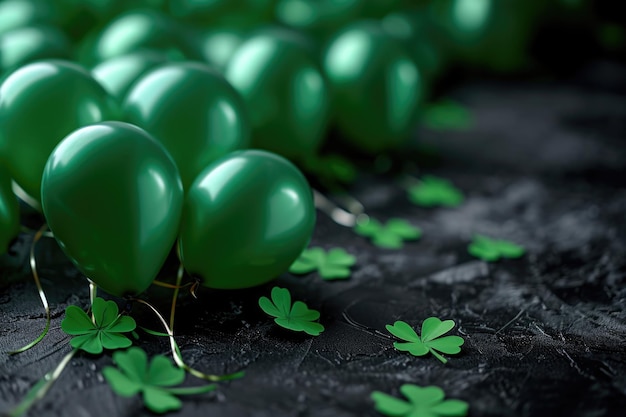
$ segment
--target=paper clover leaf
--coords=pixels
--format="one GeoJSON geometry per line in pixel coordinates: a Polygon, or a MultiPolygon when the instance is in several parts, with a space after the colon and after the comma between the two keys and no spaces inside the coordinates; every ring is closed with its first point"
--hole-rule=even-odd
{"type": "Polygon", "coordinates": [[[259,305],[264,312],[271,316],[275,317],[274,321],[280,326],[287,329],[295,331],[303,331],[308,334],[316,337],[324,331],[324,325],[313,321],[320,318],[320,313],[315,310],[309,309],[305,303],[297,300],[292,306],[290,290],[282,288],[274,287],[271,292],[271,302],[265,295],[259,299],[259,305]]]}
{"type": "Polygon", "coordinates": [[[322,157],[314,155],[307,158],[304,162],[305,169],[310,172],[323,181],[336,181],[345,184],[350,184],[357,178],[357,170],[353,164],[348,160],[338,155],[330,155],[322,157]]]}
{"type": "Polygon", "coordinates": [[[354,229],[357,234],[370,238],[373,244],[381,248],[394,249],[401,249],[405,240],[416,240],[420,238],[422,233],[418,227],[413,226],[404,219],[391,219],[384,225],[372,218],[366,222],[357,224],[354,229]]]}
{"type": "Polygon", "coordinates": [[[73,336],[70,343],[72,347],[83,350],[92,354],[100,354],[105,349],[113,349],[127,348],[132,344],[131,340],[121,333],[132,332],[137,325],[132,317],[120,315],[117,304],[112,301],[106,301],[98,296],[94,301],[92,306],[93,320],[80,308],[72,305],[67,307],[65,317],[61,324],[62,331],[73,336]]]}
{"type": "Polygon", "coordinates": [[[183,383],[185,376],[185,371],[172,365],[169,359],[161,355],[155,356],[149,363],[147,355],[141,348],[134,347],[124,351],[118,351],[113,354],[113,359],[118,367],[104,367],[103,375],[113,390],[120,396],[129,397],[142,393],[144,405],[150,410],[156,413],[161,413],[181,409],[182,403],[175,395],[187,395],[205,393],[213,390],[217,387],[213,384],[198,387],[182,388],[168,388],[183,383]]]}
{"type": "Polygon", "coordinates": [[[355,256],[348,254],[343,248],[336,248],[332,249],[327,252],[323,249],[318,247],[305,249],[298,259],[290,266],[289,271],[295,274],[306,274],[316,270],[323,279],[328,280],[345,279],[349,277],[351,272],[349,268],[357,262],[355,256]]]}
{"type": "Polygon", "coordinates": [[[408,400],[408,402],[378,391],[374,391],[370,396],[375,403],[375,409],[379,412],[387,416],[394,417],[462,417],[467,415],[469,406],[466,402],[459,400],[444,400],[445,394],[441,388],[434,386],[422,387],[410,384],[405,384],[400,387],[401,392],[408,400]]]}
{"type": "Polygon", "coordinates": [[[471,243],[468,247],[468,252],[472,255],[488,262],[494,262],[502,258],[518,258],[524,255],[525,251],[523,247],[508,241],[492,239],[488,237],[480,235],[476,235],[471,243]]]}
{"type": "Polygon", "coordinates": [[[444,100],[433,104],[426,108],[423,114],[423,121],[426,127],[435,130],[462,130],[471,128],[473,122],[471,112],[464,106],[452,100],[444,100]]]}
{"type": "Polygon", "coordinates": [[[386,325],[386,329],[393,335],[400,339],[407,341],[405,342],[394,342],[394,346],[397,350],[406,351],[415,356],[423,356],[430,352],[438,359],[445,364],[447,360],[437,352],[449,354],[456,354],[460,352],[460,346],[464,344],[464,339],[458,336],[451,336],[439,337],[451,330],[455,324],[453,320],[448,320],[442,321],[438,318],[434,317],[430,317],[423,321],[420,337],[410,325],[402,321],[397,321],[392,325],[386,325]]]}
{"type": "Polygon", "coordinates": [[[411,202],[419,206],[426,207],[444,206],[445,207],[455,207],[461,205],[464,199],[463,194],[449,181],[445,179],[432,176],[426,176],[421,179],[419,184],[412,186],[408,189],[409,198],[411,202]]]}

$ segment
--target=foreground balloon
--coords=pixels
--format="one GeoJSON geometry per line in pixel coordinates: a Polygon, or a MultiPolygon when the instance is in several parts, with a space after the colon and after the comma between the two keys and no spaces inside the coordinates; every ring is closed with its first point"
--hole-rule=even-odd
{"type": "Polygon", "coordinates": [[[4,254],[7,250],[9,244],[18,234],[20,229],[19,212],[19,207],[17,199],[12,190],[10,177],[4,168],[0,167],[0,255],[4,254]]]}
{"type": "Polygon", "coordinates": [[[123,107],[124,116],[127,121],[143,128],[164,144],[178,165],[185,189],[189,187],[201,171],[211,162],[235,150],[244,149],[249,145],[250,129],[247,110],[243,101],[230,84],[219,74],[208,66],[198,63],[171,63],[160,67],[148,73],[136,83],[128,94],[123,107]]]}
{"type": "Polygon", "coordinates": [[[256,150],[248,150],[233,153],[213,163],[200,174],[189,191],[186,198],[180,235],[180,250],[182,262],[189,273],[201,278],[204,285],[211,288],[226,289],[244,288],[262,284],[271,280],[286,271],[307,245],[311,237],[315,222],[315,211],[311,190],[306,180],[297,168],[284,158],[268,152],[256,150]]]}
{"type": "Polygon", "coordinates": [[[366,21],[354,24],[337,34],[329,43],[323,59],[324,70],[331,86],[334,100],[333,110],[336,123],[344,135],[356,148],[369,153],[376,153],[390,150],[399,147],[408,140],[417,120],[419,107],[422,99],[422,77],[415,63],[399,42],[383,31],[378,23],[366,21]]]}
{"type": "Polygon", "coordinates": [[[106,120],[113,120],[118,118],[119,111],[113,100],[85,69],[67,61],[50,60],[33,63],[22,67],[8,76],[0,86],[0,156],[13,178],[23,190],[35,199],[39,199],[42,173],[47,160],[54,147],[67,135],[80,127],[106,120]]]}
{"type": "Polygon", "coordinates": [[[275,152],[291,159],[304,158],[316,152],[321,143],[327,128],[329,113],[329,97],[326,83],[311,55],[307,44],[287,31],[269,29],[260,32],[243,43],[237,50],[231,59],[225,71],[226,78],[244,98],[250,114],[253,132],[252,136],[253,146],[275,152]]]}
{"type": "Polygon", "coordinates": [[[26,27],[17,28],[0,35],[0,75],[28,63],[36,60],[52,58],[67,59],[71,57],[72,50],[70,40],[58,29],[51,26],[30,26],[26,27]]]}
{"type": "Polygon", "coordinates": [[[81,272],[107,292],[120,297],[141,293],[152,283],[173,245],[178,231],[183,196],[182,185],[175,163],[162,145],[140,128],[121,122],[106,122],[85,127],[74,132],[64,139],[50,156],[43,173],[41,198],[44,214],[49,226],[63,250],[81,272]]]}

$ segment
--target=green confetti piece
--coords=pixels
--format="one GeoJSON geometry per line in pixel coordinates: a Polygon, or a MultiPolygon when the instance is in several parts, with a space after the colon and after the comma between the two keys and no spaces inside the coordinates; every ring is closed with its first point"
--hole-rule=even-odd
{"type": "Polygon", "coordinates": [[[332,280],[345,279],[349,278],[351,273],[350,269],[356,262],[355,256],[351,255],[341,248],[335,248],[328,251],[318,247],[305,249],[298,259],[290,266],[289,271],[295,274],[305,274],[317,271],[321,278],[325,280],[332,280]]]}
{"type": "Polygon", "coordinates": [[[358,223],[353,230],[358,234],[369,238],[373,244],[379,247],[387,249],[399,249],[403,247],[405,241],[418,240],[422,234],[421,229],[412,225],[408,222],[402,219],[392,218],[384,225],[374,219],[370,219],[366,222],[358,223]]]}
{"type": "Polygon", "coordinates": [[[380,413],[390,417],[463,417],[467,415],[469,406],[466,402],[459,400],[444,400],[445,394],[441,388],[434,386],[421,387],[413,384],[405,384],[400,387],[400,391],[408,400],[408,402],[378,391],[375,391],[370,395],[375,404],[375,409],[380,413]]]}
{"type": "Polygon", "coordinates": [[[502,258],[510,258],[512,259],[522,257],[525,253],[524,247],[505,240],[500,240],[494,239],[481,235],[475,235],[473,240],[468,247],[468,251],[471,255],[488,262],[495,262],[502,258]]]}
{"type": "Polygon", "coordinates": [[[264,296],[259,298],[259,305],[265,313],[275,318],[275,323],[284,328],[295,331],[302,331],[313,336],[317,336],[324,331],[324,326],[314,321],[320,318],[320,312],[308,308],[306,304],[298,300],[292,304],[289,290],[282,288],[274,287],[271,292],[271,300],[264,296]]]}
{"type": "Polygon", "coordinates": [[[409,200],[414,204],[423,207],[435,207],[439,206],[448,207],[456,207],[462,204],[464,200],[462,192],[455,187],[451,182],[445,179],[432,176],[426,176],[421,179],[419,184],[408,187],[408,192],[409,200]]]}

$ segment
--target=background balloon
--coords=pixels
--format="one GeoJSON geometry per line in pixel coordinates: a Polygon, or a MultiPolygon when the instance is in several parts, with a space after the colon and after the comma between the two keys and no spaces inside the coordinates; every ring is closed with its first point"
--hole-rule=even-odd
{"type": "Polygon", "coordinates": [[[0,167],[0,255],[6,252],[11,241],[18,235],[20,230],[19,207],[18,201],[12,190],[11,183],[11,179],[8,173],[4,168],[0,167]]]}
{"type": "Polygon", "coordinates": [[[311,238],[315,222],[315,211],[311,190],[305,178],[292,163],[277,155],[260,150],[248,150],[235,152],[213,163],[200,174],[186,195],[180,237],[180,250],[182,262],[189,273],[201,277],[206,287],[227,289],[244,288],[262,284],[285,272],[306,246],[311,238]]]}
{"type": "Polygon", "coordinates": [[[127,121],[143,128],[155,136],[168,150],[178,165],[185,189],[190,186],[200,172],[210,163],[234,150],[246,148],[249,144],[250,127],[247,110],[242,100],[229,83],[218,73],[205,64],[189,63],[171,63],[160,67],[148,73],[136,83],[128,94],[123,107],[124,116],[127,121]]]}
{"type": "Polygon", "coordinates": [[[0,157],[15,181],[33,198],[39,199],[40,193],[41,178],[45,164],[52,150],[66,135],[80,127],[105,120],[115,119],[119,117],[119,111],[114,101],[86,70],[75,64],[64,61],[51,60],[33,63],[22,67],[8,76],[0,86],[0,157]]]}
{"type": "Polygon", "coordinates": [[[135,295],[142,292],[152,283],[172,247],[177,235],[182,207],[182,185],[175,163],[162,145],[140,128],[121,122],[106,122],[85,127],[73,132],[56,147],[46,165],[42,181],[42,200],[43,211],[49,226],[64,252],[83,273],[110,294],[118,296],[135,295]]]}
{"type": "Polygon", "coordinates": [[[329,113],[329,96],[326,82],[322,76],[307,44],[298,37],[293,37],[289,31],[276,29],[268,29],[259,32],[247,40],[238,48],[226,68],[225,75],[228,80],[243,97],[250,113],[253,132],[252,139],[254,147],[266,149],[292,159],[303,158],[317,151],[326,132],[329,113]]]}

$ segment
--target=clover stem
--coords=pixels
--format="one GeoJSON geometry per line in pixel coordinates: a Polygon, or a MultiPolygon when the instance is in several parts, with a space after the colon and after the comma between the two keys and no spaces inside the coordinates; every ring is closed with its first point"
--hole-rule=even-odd
{"type": "Polygon", "coordinates": [[[218,387],[214,384],[208,384],[210,385],[196,387],[174,388],[160,388],[171,394],[179,396],[180,395],[192,395],[205,393],[210,392],[216,389],[218,387]]]}
{"type": "Polygon", "coordinates": [[[315,207],[327,215],[336,223],[343,226],[352,228],[357,224],[367,221],[369,217],[364,211],[363,205],[352,197],[346,195],[346,196],[341,197],[344,201],[347,210],[340,207],[320,192],[314,189],[313,191],[315,207]]]}
{"type": "Polygon", "coordinates": [[[146,306],[153,311],[165,329],[169,338],[173,358],[177,366],[194,376],[198,378],[214,382],[236,379],[242,377],[244,373],[240,372],[221,376],[209,374],[205,374],[191,367],[184,362],[179,348],[174,338],[174,335],[172,330],[161,313],[156,308],[146,301],[138,298],[131,298],[132,301],[135,301],[146,306]]]}
{"type": "Polygon", "coordinates": [[[448,362],[446,358],[445,358],[440,354],[433,349],[429,347],[429,351],[438,359],[443,363],[445,364],[448,362]]]}
{"type": "Polygon", "coordinates": [[[8,352],[10,355],[23,352],[37,345],[47,334],[50,327],[51,317],[49,305],[38,274],[35,253],[35,248],[37,243],[41,238],[47,229],[47,224],[45,224],[35,233],[30,249],[30,257],[29,261],[34,281],[46,315],[46,324],[43,331],[36,339],[19,349],[8,352]]]}
{"type": "Polygon", "coordinates": [[[36,402],[42,399],[60,376],[62,372],[79,349],[75,348],[70,351],[61,361],[53,371],[48,373],[32,387],[21,402],[9,412],[8,417],[19,417],[28,411],[34,404],[36,402]]]}

